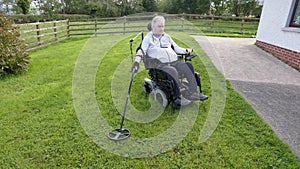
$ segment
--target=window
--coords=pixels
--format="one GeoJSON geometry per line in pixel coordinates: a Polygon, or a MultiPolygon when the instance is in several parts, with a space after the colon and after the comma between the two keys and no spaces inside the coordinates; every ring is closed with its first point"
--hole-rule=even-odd
{"type": "Polygon", "coordinates": [[[296,0],[295,5],[294,3],[294,8],[292,9],[293,11],[290,24],[291,27],[300,27],[300,2],[299,2],[300,0],[296,0]]]}

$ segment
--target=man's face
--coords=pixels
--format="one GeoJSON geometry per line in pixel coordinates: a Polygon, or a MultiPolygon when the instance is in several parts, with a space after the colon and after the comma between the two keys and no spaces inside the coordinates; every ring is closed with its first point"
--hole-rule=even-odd
{"type": "Polygon", "coordinates": [[[164,22],[160,21],[159,21],[157,22],[156,22],[153,28],[153,33],[157,35],[162,35],[164,32],[164,26],[165,26],[164,22]]]}

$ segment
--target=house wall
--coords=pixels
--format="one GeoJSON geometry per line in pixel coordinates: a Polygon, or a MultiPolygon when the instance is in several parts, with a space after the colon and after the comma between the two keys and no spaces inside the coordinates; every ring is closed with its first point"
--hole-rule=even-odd
{"type": "Polygon", "coordinates": [[[256,44],[271,53],[285,62],[286,62],[300,71],[300,28],[292,28],[288,27],[290,15],[291,15],[292,5],[294,2],[294,0],[265,0],[256,38],[256,44]]]}

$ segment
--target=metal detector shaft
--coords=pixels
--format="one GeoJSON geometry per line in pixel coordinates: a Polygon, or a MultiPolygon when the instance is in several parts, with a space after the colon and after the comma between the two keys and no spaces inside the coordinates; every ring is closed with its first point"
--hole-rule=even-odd
{"type": "Polygon", "coordinates": [[[134,70],[133,69],[132,73],[128,89],[128,92],[126,97],[126,101],[124,106],[124,110],[122,115],[122,119],[120,125],[120,131],[122,129],[125,117],[125,115],[127,107],[129,96],[130,98],[130,93],[133,80],[135,72],[134,74],[134,70]]]}

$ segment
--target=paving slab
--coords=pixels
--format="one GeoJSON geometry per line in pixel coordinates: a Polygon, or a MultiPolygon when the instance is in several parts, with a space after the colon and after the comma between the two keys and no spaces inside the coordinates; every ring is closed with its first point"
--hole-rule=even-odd
{"type": "Polygon", "coordinates": [[[232,85],[252,106],[256,111],[272,128],[275,132],[285,143],[289,145],[294,153],[300,158],[300,72],[289,66],[263,50],[256,46],[255,45],[255,38],[227,38],[219,37],[193,36],[210,58],[220,72],[222,72],[226,79],[230,80],[232,85]]]}

